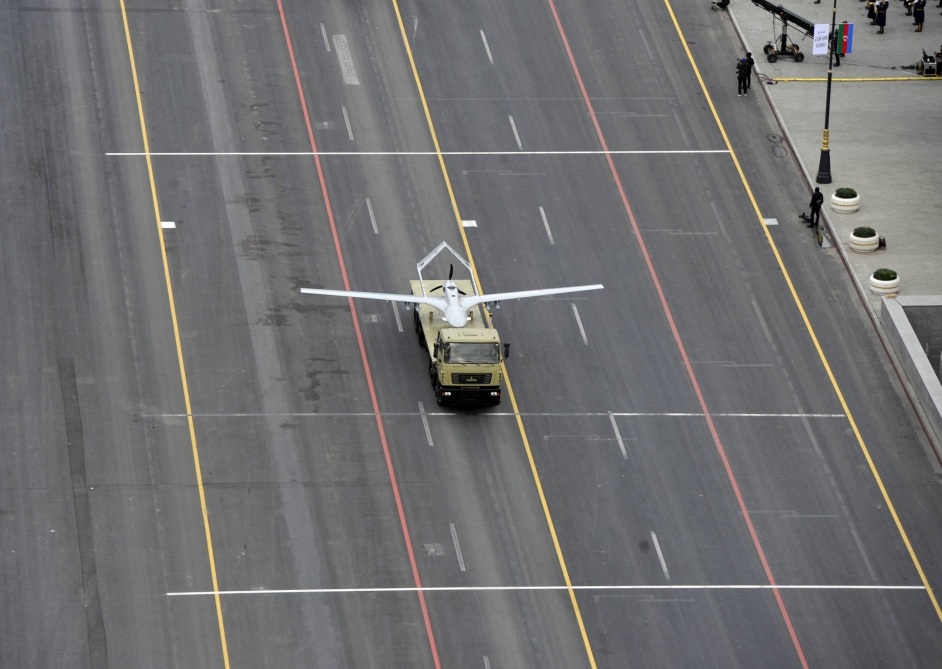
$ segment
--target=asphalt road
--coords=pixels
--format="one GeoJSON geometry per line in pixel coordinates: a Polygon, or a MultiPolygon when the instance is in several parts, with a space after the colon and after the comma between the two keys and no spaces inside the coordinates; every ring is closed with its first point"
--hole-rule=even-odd
{"type": "Polygon", "coordinates": [[[128,3],[127,32],[118,3],[66,0],[2,8],[0,131],[5,392],[2,396],[0,514],[0,667],[336,667],[927,666],[942,664],[941,620],[912,560],[916,555],[930,585],[942,583],[942,496],[924,436],[837,257],[817,248],[795,218],[809,197],[791,157],[772,154],[776,124],[757,88],[746,99],[732,96],[738,45],[729,23],[705,3],[678,2],[673,9],[763,216],[780,222],[768,228],[881,481],[876,480],[741,180],[666,5],[587,2],[402,3],[398,6],[415,73],[392,2],[245,2],[128,3]],[[305,286],[406,292],[417,261],[443,239],[464,254],[466,239],[485,292],[603,282],[604,292],[506,303],[493,320],[513,349],[507,367],[513,390],[498,409],[459,413],[436,408],[408,314],[384,303],[300,296],[305,286]],[[152,162],[143,158],[142,111],[152,162]],[[912,553],[887,505],[891,499],[912,553]]]}

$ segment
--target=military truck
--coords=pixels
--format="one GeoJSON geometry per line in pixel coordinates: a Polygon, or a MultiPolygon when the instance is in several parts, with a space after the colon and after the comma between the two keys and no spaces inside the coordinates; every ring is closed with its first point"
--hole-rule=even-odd
{"type": "Polygon", "coordinates": [[[429,351],[429,371],[438,404],[499,404],[501,396],[502,365],[509,352],[509,344],[502,345],[498,333],[485,322],[479,312],[481,304],[488,309],[500,309],[500,301],[601,289],[601,284],[480,295],[471,265],[446,243],[443,242],[417,264],[419,279],[411,281],[411,295],[323,289],[301,288],[300,292],[308,294],[386,300],[404,303],[407,310],[414,308],[414,324],[420,344],[429,351]],[[454,264],[450,266],[448,279],[441,281],[423,280],[422,270],[445,248],[451,252],[472,276],[471,280],[453,280],[454,264]],[[476,312],[478,323],[474,322],[476,312]]]}

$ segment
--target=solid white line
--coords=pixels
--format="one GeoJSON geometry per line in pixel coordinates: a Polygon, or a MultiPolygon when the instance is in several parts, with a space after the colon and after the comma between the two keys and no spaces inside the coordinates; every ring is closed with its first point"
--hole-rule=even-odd
{"type": "MultiPolygon", "coordinates": [[[[302,594],[358,594],[427,592],[496,592],[565,591],[570,589],[577,591],[701,590],[839,590],[862,591],[920,591],[926,588],[921,585],[889,586],[873,585],[772,585],[766,584],[744,585],[673,585],[617,585],[571,586],[560,585],[548,586],[463,586],[364,588],[339,588],[228,590],[219,590],[218,595],[302,594]]],[[[216,591],[190,591],[188,592],[168,592],[166,596],[214,596],[216,591]]]]}
{"type": "Polygon", "coordinates": [[[463,560],[462,553],[460,547],[456,530],[454,523],[450,523],[450,527],[453,540],[459,565],[460,569],[462,572],[466,571],[465,565],[463,560]]]}
{"type": "Polygon", "coordinates": [[[708,154],[728,154],[728,149],[716,150],[582,150],[560,151],[545,150],[539,151],[413,151],[337,151],[313,152],[309,151],[287,152],[123,152],[105,152],[106,156],[142,157],[148,155],[166,157],[268,156],[439,156],[535,155],[643,155],[708,154]]]}
{"type": "Polygon", "coordinates": [[[403,328],[402,323],[399,312],[398,303],[392,302],[392,306],[397,326],[399,332],[403,332],[403,328]]]}
{"type": "Polygon", "coordinates": [[[574,303],[570,303],[576,320],[583,340],[585,345],[588,346],[588,343],[586,334],[580,317],[576,306],[574,303]]]}
{"type": "Polygon", "coordinates": [[[671,580],[670,579],[669,573],[656,535],[654,531],[650,532],[661,566],[663,572],[667,581],[671,580]]]}
{"type": "Polygon", "coordinates": [[[555,244],[548,222],[546,215],[542,206],[539,207],[540,212],[544,225],[547,234],[551,245],[555,245],[555,244]]]}
{"type": "Polygon", "coordinates": [[[325,25],[321,22],[320,26],[324,41],[327,52],[331,52],[331,49],[325,25]]]}
{"type": "Polygon", "coordinates": [[[379,234],[378,228],[371,202],[370,197],[365,198],[369,214],[373,229],[375,234],[379,234]]]}
{"type": "Polygon", "coordinates": [[[423,403],[418,401],[419,410],[422,422],[424,427],[428,442],[428,446],[434,446],[430,429],[423,403]]]}
{"type": "MultiPolygon", "coordinates": [[[[617,417],[680,417],[701,418],[706,414],[699,412],[608,412],[604,413],[586,412],[487,412],[476,415],[483,417],[569,417],[602,416],[613,415],[617,417]]],[[[711,413],[711,417],[752,418],[831,418],[836,419],[845,418],[844,414],[761,413],[711,413]]],[[[374,417],[378,414],[371,412],[327,412],[321,413],[307,412],[277,414],[286,417],[374,417]]],[[[268,413],[192,413],[193,418],[269,417],[268,413]]],[[[185,418],[189,415],[183,413],[168,413],[164,414],[141,414],[141,418],[185,418]]],[[[466,414],[446,412],[436,412],[428,415],[435,417],[461,417],[466,414]]],[[[410,412],[381,412],[381,416],[415,416],[410,412]]]]}
{"type": "Polygon", "coordinates": [[[618,428],[613,412],[609,412],[609,417],[619,446],[624,459],[628,460],[626,449],[618,428]]]}
{"type": "Polygon", "coordinates": [[[483,29],[479,31],[482,38],[487,55],[489,61],[491,65],[494,65],[494,61],[484,32],[483,29]]]}
{"type": "Polygon", "coordinates": [[[354,137],[348,113],[345,106],[342,106],[342,110],[348,132],[349,139],[354,142],[354,137]]]}
{"type": "Polygon", "coordinates": [[[512,116],[508,116],[518,148],[518,149],[522,151],[522,144],[514,120],[512,116]]]}

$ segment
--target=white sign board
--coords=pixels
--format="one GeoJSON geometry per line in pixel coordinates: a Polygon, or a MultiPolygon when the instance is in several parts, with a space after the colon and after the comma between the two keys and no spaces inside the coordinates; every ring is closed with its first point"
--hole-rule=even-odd
{"type": "Polygon", "coordinates": [[[814,29],[814,39],[812,53],[814,55],[827,55],[829,50],[828,38],[830,31],[830,24],[815,24],[814,29]]]}

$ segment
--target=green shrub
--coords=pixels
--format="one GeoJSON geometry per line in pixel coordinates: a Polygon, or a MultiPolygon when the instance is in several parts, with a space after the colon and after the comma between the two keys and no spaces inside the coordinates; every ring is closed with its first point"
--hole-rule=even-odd
{"type": "Polygon", "coordinates": [[[877,236],[877,234],[873,228],[867,227],[858,227],[853,230],[853,235],[859,238],[871,238],[877,236]]]}
{"type": "Polygon", "coordinates": [[[849,199],[856,197],[857,193],[854,189],[850,188],[838,188],[835,192],[835,194],[838,198],[849,199]]]}
{"type": "Polygon", "coordinates": [[[894,270],[883,268],[881,268],[876,270],[873,274],[873,278],[877,280],[884,281],[891,281],[896,279],[898,275],[894,270]]]}

